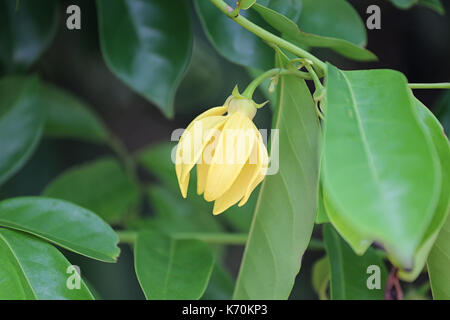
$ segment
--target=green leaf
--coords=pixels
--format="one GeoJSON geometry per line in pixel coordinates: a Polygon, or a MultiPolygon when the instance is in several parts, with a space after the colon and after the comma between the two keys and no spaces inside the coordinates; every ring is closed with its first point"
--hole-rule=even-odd
{"type": "Polygon", "coordinates": [[[6,200],[0,202],[0,226],[6,227],[26,232],[56,244],[66,249],[91,258],[107,262],[115,262],[118,256],[120,251],[117,246],[118,238],[113,230],[95,214],[85,209],[65,201],[41,197],[19,197],[6,200]]]}
{"type": "MultiPolygon", "coordinates": [[[[272,68],[274,63],[273,54],[273,50],[259,38],[236,23],[224,14],[209,1],[201,0],[195,0],[195,6],[206,34],[211,43],[222,56],[230,61],[240,65],[257,68],[264,70],[272,68]]],[[[239,13],[260,26],[265,27],[264,22],[254,11],[250,10],[239,13]]]]}
{"type": "Polygon", "coordinates": [[[448,139],[444,134],[443,129],[439,122],[434,116],[428,108],[423,105],[419,100],[415,99],[415,103],[418,114],[427,135],[431,137],[435,148],[439,157],[442,171],[442,185],[439,200],[433,217],[415,257],[414,268],[411,270],[399,270],[399,276],[402,280],[413,281],[419,276],[424,267],[430,251],[439,233],[439,231],[445,222],[450,209],[450,145],[448,139]]]}
{"type": "Polygon", "coordinates": [[[303,0],[259,0],[258,3],[279,13],[285,16],[293,21],[297,23],[301,14],[302,9],[303,5],[303,0]]]}
{"type": "Polygon", "coordinates": [[[203,294],[207,286],[214,264],[214,259],[210,248],[204,243],[198,240],[177,240],[165,235],[155,232],[144,232],[139,234],[134,248],[135,258],[135,266],[137,277],[147,299],[158,300],[199,299],[203,294]]]}
{"type": "Polygon", "coordinates": [[[321,36],[345,40],[358,46],[365,46],[367,42],[366,28],[364,23],[356,10],[345,0],[303,0],[303,6],[302,13],[299,20],[299,26],[303,31],[321,36]]]}
{"type": "Polygon", "coordinates": [[[21,1],[16,9],[16,1],[10,0],[2,0],[0,3],[0,70],[8,72],[20,72],[24,71],[36,61],[50,44],[55,35],[58,24],[58,15],[59,13],[58,2],[54,0],[34,1],[21,1]]]}
{"type": "Polygon", "coordinates": [[[387,278],[387,270],[381,257],[376,253],[374,249],[370,249],[362,256],[358,256],[334,230],[330,224],[324,224],[323,230],[325,245],[331,270],[330,293],[331,299],[336,300],[367,300],[378,299],[380,300],[384,298],[385,286],[387,278]],[[369,284],[375,285],[379,284],[379,288],[375,287],[370,290],[369,284]],[[375,267],[376,271],[370,270],[375,267]]]}
{"type": "Polygon", "coordinates": [[[60,138],[67,138],[98,143],[106,143],[109,137],[109,133],[102,122],[97,115],[92,112],[89,107],[77,98],[69,93],[57,87],[50,84],[41,84],[40,89],[40,97],[45,114],[46,120],[44,130],[44,134],[49,137],[60,138]]]}
{"type": "Polygon", "coordinates": [[[312,270],[312,284],[315,291],[318,295],[320,300],[328,300],[327,293],[327,289],[329,285],[330,279],[330,266],[327,255],[319,260],[314,263],[312,270]]]}
{"type": "Polygon", "coordinates": [[[67,273],[68,268],[71,264],[67,260],[56,248],[49,244],[32,236],[23,233],[2,228],[0,228],[0,277],[1,281],[0,292],[0,299],[23,300],[39,299],[46,300],[60,300],[64,299],[77,300],[92,300],[94,298],[85,283],[81,280],[79,289],[69,289],[66,284],[70,276],[74,273],[67,273]]]}
{"type": "Polygon", "coordinates": [[[330,221],[340,234],[348,243],[358,255],[362,255],[370,246],[372,242],[366,238],[364,234],[363,234],[346,220],[344,216],[337,211],[328,198],[328,196],[323,190],[323,202],[324,208],[330,221]]]}
{"type": "MultiPolygon", "coordinates": [[[[313,100],[306,84],[303,80],[290,76],[284,76],[279,79],[277,113],[275,117],[275,128],[279,130],[279,143],[272,139],[271,158],[273,167],[279,158],[279,170],[276,174],[267,176],[263,182],[256,207],[234,294],[234,299],[287,299],[293,286],[295,278],[300,268],[301,258],[309,243],[315,218],[317,207],[319,149],[319,125],[313,100]]],[[[279,55],[278,65],[285,63],[279,55]]]]}
{"type": "MultiPolygon", "coordinates": [[[[335,20],[335,18],[327,20],[328,24],[316,26],[312,23],[320,19],[303,19],[309,15],[303,11],[299,21],[305,21],[300,27],[290,19],[269,8],[263,6],[257,3],[252,8],[258,12],[264,20],[273,27],[281,32],[283,37],[301,46],[324,47],[332,49],[346,57],[358,60],[376,60],[376,56],[366,49],[362,47],[365,43],[365,32],[363,37],[356,35],[352,35],[348,38],[358,43],[353,43],[346,39],[339,39],[334,33],[328,32],[322,32],[322,29],[327,30],[330,28],[337,29],[330,24],[334,24],[338,21],[348,21],[341,17],[344,20],[335,20]],[[310,30],[318,32],[314,35],[310,30]]],[[[360,28],[355,26],[350,30],[357,30],[360,28]]],[[[345,11],[343,16],[346,16],[345,11]]]]}
{"type": "Polygon", "coordinates": [[[450,261],[450,217],[448,217],[444,225],[440,231],[439,235],[431,251],[427,261],[428,271],[430,279],[433,298],[437,300],[446,300],[450,299],[450,267],[449,269],[450,261]]]}
{"type": "Polygon", "coordinates": [[[320,185],[319,189],[318,198],[318,207],[316,219],[316,224],[320,224],[328,222],[330,222],[325,206],[323,196],[323,189],[321,185],[320,185]]]}
{"type": "Polygon", "coordinates": [[[217,263],[216,263],[213,270],[208,286],[202,298],[202,299],[207,300],[229,300],[231,299],[234,287],[234,282],[231,276],[227,270],[223,267],[217,263]]]}
{"type": "MultiPolygon", "coordinates": [[[[392,70],[342,71],[328,64],[326,105],[324,127],[324,144],[322,164],[322,176],[325,198],[335,210],[337,215],[350,229],[355,230],[366,240],[379,242],[384,246],[395,264],[404,268],[413,268],[413,255],[418,248],[433,217],[440,192],[441,184],[439,160],[430,138],[425,133],[419,121],[406,79],[401,73],[392,70]]],[[[352,234],[335,225],[346,240],[352,234]]],[[[333,217],[327,208],[331,222],[333,217]]]]}
{"type": "Polygon", "coordinates": [[[59,176],[48,185],[43,193],[44,196],[69,201],[93,212],[109,223],[117,223],[123,220],[126,215],[137,210],[139,199],[139,189],[135,182],[124,171],[116,160],[112,158],[105,158],[99,160],[69,169],[59,176]]]}
{"type": "Polygon", "coordinates": [[[257,0],[239,0],[238,3],[239,7],[244,10],[246,10],[250,8],[256,1],[257,0]]]}
{"type": "Polygon", "coordinates": [[[38,85],[38,80],[34,77],[8,77],[0,80],[0,143],[1,147],[0,162],[0,184],[9,178],[21,168],[29,158],[34,150],[40,139],[44,120],[42,109],[37,95],[38,85]]]}
{"type": "Polygon", "coordinates": [[[133,89],[158,106],[167,117],[173,117],[174,113],[173,106],[175,93],[189,62],[192,44],[192,31],[187,2],[183,0],[160,1],[156,0],[118,0],[113,2],[106,0],[97,0],[100,38],[101,46],[104,58],[109,68],[124,82],[133,89]]]}

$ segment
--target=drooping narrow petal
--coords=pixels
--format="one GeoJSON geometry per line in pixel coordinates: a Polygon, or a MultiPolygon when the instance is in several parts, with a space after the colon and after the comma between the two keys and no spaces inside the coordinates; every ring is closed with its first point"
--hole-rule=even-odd
{"type": "Polygon", "coordinates": [[[190,172],[201,156],[203,150],[213,136],[218,134],[218,132],[225,122],[227,117],[221,116],[211,116],[203,118],[192,123],[184,133],[178,144],[176,162],[176,171],[178,180],[183,197],[187,197],[187,192],[190,172]]]}
{"type": "Polygon", "coordinates": [[[248,185],[247,189],[244,196],[240,202],[238,206],[240,207],[245,205],[254,189],[259,185],[265,177],[267,172],[269,159],[266,146],[265,146],[261,136],[258,131],[259,138],[257,144],[257,159],[257,170],[255,170],[254,174],[251,179],[251,181],[248,185]]]}
{"type": "Polygon", "coordinates": [[[208,171],[209,169],[209,164],[202,162],[203,163],[198,163],[196,169],[197,167],[197,194],[199,195],[203,194],[205,189],[208,171]]]}
{"type": "Polygon", "coordinates": [[[221,196],[229,189],[236,179],[247,161],[255,143],[257,142],[257,137],[254,131],[254,124],[246,115],[240,112],[236,112],[230,115],[223,128],[212,159],[208,173],[204,196],[205,200],[210,201],[216,200],[221,196]]]}
{"type": "Polygon", "coordinates": [[[225,106],[220,106],[211,108],[207,110],[199,115],[192,121],[190,125],[192,125],[194,121],[197,121],[207,117],[216,116],[220,116],[224,115],[227,111],[228,107],[224,105],[225,106]]]}
{"type": "Polygon", "coordinates": [[[259,166],[256,164],[251,164],[247,163],[242,169],[238,176],[232,185],[222,196],[215,200],[213,212],[214,215],[217,215],[228,209],[230,207],[238,202],[245,194],[252,180],[255,175],[255,173],[259,172],[259,166]]]}
{"type": "Polygon", "coordinates": [[[181,165],[181,152],[182,148],[178,147],[183,144],[183,140],[184,140],[187,134],[185,133],[187,132],[191,129],[195,122],[205,118],[207,117],[216,116],[221,116],[227,112],[228,107],[225,105],[223,106],[222,106],[211,108],[202,113],[195,118],[188,126],[183,134],[180,138],[176,154],[176,165],[175,163],[177,177],[180,184],[181,170],[182,166],[181,165]]]}

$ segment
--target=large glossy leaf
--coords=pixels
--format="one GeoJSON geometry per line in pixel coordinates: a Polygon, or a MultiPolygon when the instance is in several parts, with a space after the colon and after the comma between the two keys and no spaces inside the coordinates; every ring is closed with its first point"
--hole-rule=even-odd
{"type": "Polygon", "coordinates": [[[353,249],[358,255],[362,255],[369,248],[373,241],[367,239],[367,237],[357,229],[347,220],[346,220],[344,215],[342,215],[330,201],[326,192],[324,190],[323,195],[323,205],[328,218],[337,230],[345,239],[353,249]]]}
{"type": "Polygon", "coordinates": [[[144,232],[139,234],[134,248],[135,256],[135,268],[138,279],[147,299],[155,300],[170,299],[199,299],[203,294],[207,286],[214,265],[214,261],[212,253],[209,247],[203,242],[196,240],[178,240],[174,239],[169,236],[155,232],[144,232]]]}
{"type": "Polygon", "coordinates": [[[20,197],[1,201],[0,204],[0,226],[11,228],[33,234],[38,237],[45,239],[64,248],[86,256],[95,259],[107,262],[114,262],[118,256],[120,251],[117,246],[118,238],[113,230],[95,214],[85,209],[65,201],[41,197],[20,197]]]}
{"type": "Polygon", "coordinates": [[[29,300],[34,299],[57,300],[65,299],[76,300],[90,300],[94,298],[85,283],[81,280],[79,289],[75,288],[69,289],[66,284],[69,278],[74,273],[67,273],[68,268],[71,264],[67,260],[56,248],[49,244],[32,236],[16,231],[0,228],[0,299],[17,300],[29,300]]]}
{"type": "Polygon", "coordinates": [[[137,210],[139,199],[139,192],[138,187],[134,181],[126,174],[117,161],[112,158],[105,158],[70,169],[59,176],[48,185],[43,193],[44,196],[65,200],[73,203],[92,211],[109,223],[117,223],[121,221],[125,215],[137,210]]]}
{"type": "Polygon", "coordinates": [[[1,148],[0,159],[0,184],[9,178],[21,168],[31,155],[35,148],[40,138],[44,121],[44,117],[37,93],[38,87],[38,80],[34,77],[10,77],[0,80],[0,144],[1,148]]]}
{"type": "Polygon", "coordinates": [[[367,43],[366,28],[364,23],[356,10],[346,0],[303,0],[303,6],[302,13],[299,19],[299,26],[303,31],[321,36],[345,40],[359,46],[365,46],[367,43]],[[339,22],[345,21],[344,24],[339,22]]]}
{"type": "Polygon", "coordinates": [[[287,17],[293,21],[297,23],[301,13],[303,5],[303,0],[257,0],[258,4],[262,5],[276,11],[281,14],[287,17]]]}
{"type": "Polygon", "coordinates": [[[400,270],[399,275],[401,279],[409,281],[414,281],[423,269],[425,265],[428,255],[434,243],[443,224],[444,224],[450,209],[450,145],[448,139],[444,134],[443,129],[439,122],[434,116],[420,101],[416,99],[415,103],[418,114],[427,134],[431,137],[435,148],[439,157],[442,173],[442,184],[438,203],[432,220],[427,230],[415,257],[414,266],[413,270],[400,270]]]}
{"type": "Polygon", "coordinates": [[[102,143],[106,143],[109,137],[109,133],[99,118],[85,104],[69,93],[55,86],[48,84],[41,84],[40,89],[40,97],[45,114],[46,120],[44,130],[44,134],[49,137],[74,139],[91,142],[102,143]]]}
{"type": "MultiPolygon", "coordinates": [[[[405,268],[413,268],[413,254],[418,248],[433,217],[441,187],[441,171],[438,157],[431,140],[425,133],[417,116],[413,99],[410,94],[405,77],[400,73],[390,70],[379,70],[343,72],[329,64],[326,85],[327,94],[324,127],[324,152],[322,162],[322,174],[325,197],[345,224],[369,241],[378,241],[386,248],[394,263],[405,268]]],[[[345,239],[352,235],[336,226],[345,239]]]]}
{"type": "Polygon", "coordinates": [[[58,6],[56,0],[26,1],[2,0],[0,3],[0,70],[10,72],[23,71],[39,58],[44,51],[50,44],[55,34],[58,23],[58,6]]]}
{"type": "MultiPolygon", "coordinates": [[[[337,3],[339,9],[326,11],[325,17],[320,16],[325,13],[321,11],[318,12],[319,17],[315,15],[310,16],[309,11],[314,11],[308,6],[304,8],[309,10],[306,13],[302,10],[302,15],[299,20],[300,22],[300,28],[295,22],[273,10],[257,3],[252,8],[258,12],[262,17],[266,21],[273,27],[281,32],[283,37],[302,46],[321,47],[331,48],[344,56],[357,60],[375,60],[376,56],[372,53],[363,47],[366,41],[365,36],[364,25],[358,19],[354,24],[357,26],[351,26],[352,19],[348,17],[348,10],[342,11],[342,16],[336,17],[331,15],[337,14],[347,7],[337,3]],[[338,36],[346,30],[341,31],[333,25],[343,26],[348,24],[336,24],[337,21],[345,21],[350,21],[348,30],[357,31],[347,37],[342,36],[338,36]],[[318,21],[321,22],[324,19],[323,23],[313,24],[318,21]],[[357,33],[362,28],[362,34],[357,33]],[[328,15],[330,16],[327,20],[328,15]]],[[[344,3],[347,5],[345,1],[335,1],[344,3]]],[[[321,1],[313,3],[323,3],[321,1]]]]}
{"type": "Polygon", "coordinates": [[[449,217],[440,231],[439,235],[431,251],[427,261],[428,271],[431,283],[432,294],[434,299],[442,300],[446,300],[450,299],[450,271],[449,267],[450,263],[450,217],[449,217]]]}
{"type": "Polygon", "coordinates": [[[262,185],[256,207],[234,294],[235,299],[287,299],[294,283],[295,278],[300,268],[301,258],[308,245],[315,219],[317,204],[319,149],[319,125],[313,100],[307,86],[303,80],[290,76],[280,77],[278,88],[278,98],[277,113],[275,117],[275,128],[279,130],[279,141],[272,140],[271,159],[279,159],[279,171],[275,174],[266,177],[262,185]]]}
{"type": "Polygon", "coordinates": [[[331,271],[330,292],[331,299],[338,300],[362,300],[383,299],[384,295],[387,276],[387,270],[381,257],[372,249],[367,250],[363,256],[356,255],[352,249],[334,230],[330,224],[325,224],[323,227],[324,240],[331,271]],[[378,280],[379,288],[369,288],[368,283],[372,284],[372,281],[368,281],[372,274],[374,277],[373,282],[378,280]],[[379,279],[375,280],[378,275],[379,279]],[[379,272],[377,274],[372,272],[379,272]]]}
{"type": "Polygon", "coordinates": [[[117,0],[112,2],[107,0],[97,0],[101,48],[106,62],[110,69],[123,81],[133,89],[158,106],[168,118],[174,115],[173,104],[175,93],[184,72],[190,59],[192,43],[192,33],[187,2],[183,0],[162,1],[158,0],[117,0]]]}
{"type": "MultiPolygon", "coordinates": [[[[209,1],[201,0],[195,0],[196,10],[199,16],[206,34],[213,45],[222,56],[235,63],[246,66],[258,68],[264,70],[272,68],[274,63],[273,54],[273,50],[259,38],[233,21],[225,15],[209,1]]],[[[240,14],[248,18],[259,25],[264,25],[264,21],[252,10],[242,11],[240,14]]]]}

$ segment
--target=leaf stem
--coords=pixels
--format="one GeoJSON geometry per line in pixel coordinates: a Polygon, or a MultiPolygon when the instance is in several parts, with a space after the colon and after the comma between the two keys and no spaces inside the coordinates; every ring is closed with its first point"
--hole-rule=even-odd
{"type": "Polygon", "coordinates": [[[275,44],[280,47],[302,58],[306,58],[312,61],[313,65],[316,66],[323,72],[326,70],[326,66],[324,62],[308,52],[285,40],[260,27],[247,19],[241,15],[233,16],[234,9],[222,0],[209,0],[217,7],[226,15],[231,19],[246,29],[267,42],[275,44]]]}
{"type": "Polygon", "coordinates": [[[273,68],[263,73],[254,79],[247,87],[242,94],[245,98],[252,99],[254,92],[259,85],[268,78],[281,75],[292,75],[297,76],[301,78],[310,80],[313,79],[308,73],[296,70],[290,70],[279,68],[273,68]]]}
{"type": "MultiPolygon", "coordinates": [[[[177,233],[172,233],[171,236],[176,239],[194,239],[203,241],[210,244],[233,245],[245,245],[248,237],[247,233],[213,233],[191,232],[179,232],[177,233]]],[[[134,244],[137,238],[138,232],[134,231],[116,231],[117,234],[121,243],[134,244]]],[[[317,239],[311,239],[308,249],[315,251],[319,250],[324,250],[324,245],[322,241],[317,239]]]]}
{"type": "Polygon", "coordinates": [[[116,231],[117,236],[119,237],[119,241],[120,243],[133,244],[135,243],[137,237],[137,233],[133,231],[116,231]]]}
{"type": "Polygon", "coordinates": [[[414,89],[450,89],[450,83],[446,82],[448,83],[412,83],[408,84],[409,88],[414,89]]]}
{"type": "Polygon", "coordinates": [[[315,86],[317,92],[323,90],[323,86],[319,78],[316,73],[313,69],[311,65],[309,63],[305,63],[304,65],[307,70],[311,76],[315,86]]]}
{"type": "Polygon", "coordinates": [[[246,242],[248,237],[246,233],[176,233],[172,235],[175,239],[195,239],[203,241],[210,244],[217,244],[238,245],[244,245],[246,242]]]}
{"type": "MultiPolygon", "coordinates": [[[[172,233],[171,236],[175,239],[181,240],[184,239],[194,239],[203,241],[210,244],[236,245],[244,245],[247,240],[247,233],[194,233],[184,232],[182,233],[172,233]]],[[[123,243],[134,244],[137,238],[138,232],[134,231],[116,231],[120,242],[123,243]]]]}

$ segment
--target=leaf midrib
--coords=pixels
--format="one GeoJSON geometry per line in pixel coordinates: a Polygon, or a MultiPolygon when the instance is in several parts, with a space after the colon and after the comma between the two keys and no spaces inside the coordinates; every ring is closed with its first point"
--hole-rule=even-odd
{"type": "Polygon", "coordinates": [[[360,113],[357,107],[357,103],[355,97],[353,89],[347,77],[343,71],[339,71],[342,75],[346,83],[349,90],[351,96],[352,102],[351,106],[355,113],[356,119],[362,142],[364,151],[368,160],[367,164],[368,163],[373,180],[374,179],[375,183],[380,195],[384,198],[380,182],[380,179],[376,167],[374,160],[371,153],[369,143],[364,129],[362,125],[362,121],[360,113]]]}
{"type": "Polygon", "coordinates": [[[176,244],[176,240],[172,238],[171,237],[169,248],[169,256],[168,267],[166,275],[164,282],[164,286],[163,291],[164,295],[162,296],[166,297],[167,295],[167,291],[170,275],[172,270],[174,255],[176,244]]]}

